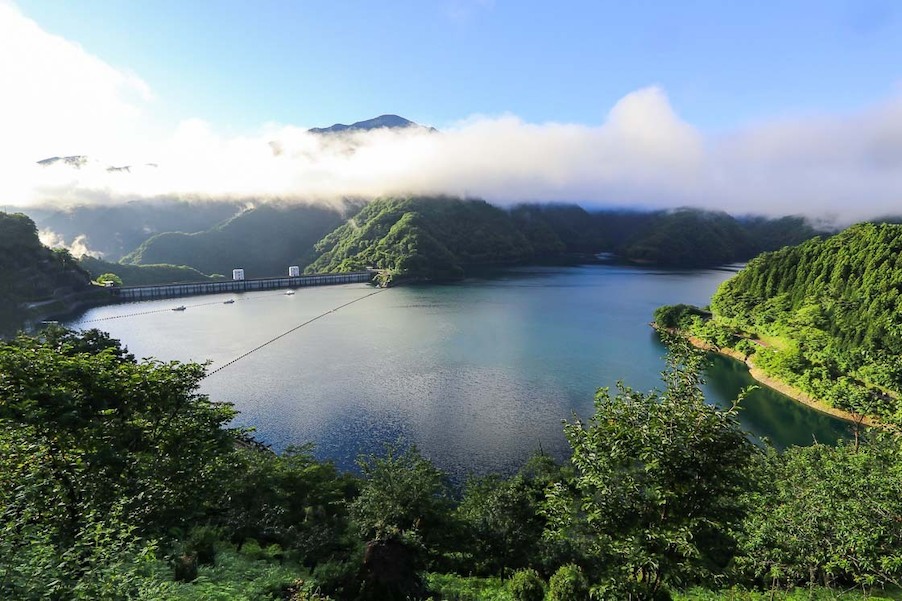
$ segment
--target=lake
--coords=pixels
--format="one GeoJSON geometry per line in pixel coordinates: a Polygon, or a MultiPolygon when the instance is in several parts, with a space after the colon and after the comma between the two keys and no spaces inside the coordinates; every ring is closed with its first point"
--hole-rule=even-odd
{"type": "MultiPolygon", "coordinates": [[[[533,452],[540,449],[562,459],[568,453],[561,420],[591,416],[595,390],[622,382],[637,390],[659,387],[665,349],[649,325],[655,307],[679,302],[706,305],[718,285],[734,273],[735,268],[671,271],[604,265],[572,267],[510,268],[451,285],[415,285],[378,291],[364,284],[299,289],[291,296],[281,291],[195,297],[98,307],[67,323],[71,327],[97,327],[122,340],[136,356],[172,360],[212,361],[210,369],[225,368],[208,376],[201,389],[214,400],[232,402],[240,412],[236,425],[255,428],[257,437],[279,450],[293,444],[314,443],[316,456],[333,460],[341,469],[353,469],[358,454],[380,452],[386,442],[412,443],[457,481],[468,473],[513,472],[533,452]],[[231,364],[224,365],[282,334],[278,339],[231,364]],[[186,311],[171,311],[182,304],[186,311]]],[[[743,403],[742,424],[751,434],[768,437],[776,446],[834,441],[849,430],[844,423],[763,387],[751,393],[743,403]]],[[[726,406],[744,387],[754,384],[743,364],[717,356],[707,371],[706,396],[710,402],[726,406]]]]}

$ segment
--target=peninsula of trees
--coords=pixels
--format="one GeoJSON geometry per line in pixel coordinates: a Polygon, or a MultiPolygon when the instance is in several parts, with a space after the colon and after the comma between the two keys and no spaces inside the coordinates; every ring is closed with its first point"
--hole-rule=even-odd
{"type": "Polygon", "coordinates": [[[829,238],[818,238],[754,258],[738,275],[722,284],[712,299],[709,314],[689,307],[664,307],[655,314],[660,326],[681,328],[717,346],[735,349],[750,359],[757,368],[837,408],[897,423],[902,419],[902,360],[902,225],[862,223],[829,238]]]}

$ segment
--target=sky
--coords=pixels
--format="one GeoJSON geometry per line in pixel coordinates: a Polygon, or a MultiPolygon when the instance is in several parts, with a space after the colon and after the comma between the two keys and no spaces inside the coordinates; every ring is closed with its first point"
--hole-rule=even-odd
{"type": "Polygon", "coordinates": [[[893,0],[548,2],[491,0],[297,1],[144,2],[0,0],[0,163],[8,171],[0,186],[4,204],[115,202],[137,197],[333,199],[340,196],[419,193],[479,196],[500,204],[537,200],[668,207],[690,205],[735,212],[798,213],[847,221],[902,210],[902,6],[893,0]],[[439,129],[440,134],[378,132],[329,142],[308,134],[305,129],[366,119],[390,112],[439,129]],[[95,162],[80,170],[34,167],[37,159],[85,153],[95,162]],[[112,175],[104,168],[129,164],[131,172],[112,175]]]}

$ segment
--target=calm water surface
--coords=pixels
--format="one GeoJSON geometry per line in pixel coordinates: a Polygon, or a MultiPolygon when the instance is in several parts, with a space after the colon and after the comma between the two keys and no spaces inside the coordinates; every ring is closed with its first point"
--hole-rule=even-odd
{"type": "MultiPolygon", "coordinates": [[[[202,390],[215,400],[232,402],[241,413],[236,424],[256,428],[257,436],[277,449],[313,441],[318,457],[333,459],[342,469],[352,469],[358,454],[381,451],[383,443],[399,440],[414,444],[457,479],[469,472],[513,471],[537,448],[563,458],[568,450],[560,422],[575,415],[590,416],[595,389],[621,381],[638,390],[658,387],[664,348],[648,325],[655,307],[681,302],[706,305],[718,284],[732,275],[731,270],[662,271],[612,266],[519,268],[453,285],[394,287],[322,317],[205,379],[202,390]]],[[[370,286],[359,284],[297,290],[295,295],[266,292],[153,301],[95,308],[67,325],[100,328],[123,341],[136,356],[173,360],[212,361],[212,370],[317,315],[373,292],[370,286]],[[187,311],[170,311],[176,305],[186,305],[187,311]]],[[[769,389],[759,389],[746,398],[742,415],[743,426],[756,435],[767,437],[778,446],[834,440],[848,430],[842,422],[809,409],[769,389]]],[[[706,391],[709,401],[726,405],[743,387],[754,384],[743,365],[718,356],[708,371],[706,391]]]]}

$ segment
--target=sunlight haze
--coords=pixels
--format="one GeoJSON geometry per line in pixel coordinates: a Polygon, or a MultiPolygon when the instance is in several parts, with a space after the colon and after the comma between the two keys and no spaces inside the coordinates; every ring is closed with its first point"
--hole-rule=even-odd
{"type": "Polygon", "coordinates": [[[843,222],[894,212],[902,185],[902,99],[900,63],[902,24],[891,1],[774,4],[768,10],[692,1],[677,8],[661,3],[569,3],[554,9],[544,4],[459,0],[429,3],[394,3],[377,11],[362,4],[270,3],[261,9],[233,1],[212,7],[172,2],[141,4],[7,2],[0,3],[0,77],[6,91],[0,99],[0,157],[5,173],[0,190],[6,206],[119,202],[136,198],[333,200],[348,196],[368,198],[392,194],[445,194],[484,198],[501,206],[526,201],[578,202],[586,206],[701,207],[738,213],[801,214],[843,222]],[[306,129],[364,120],[388,112],[437,129],[379,130],[326,137],[311,135],[306,129]],[[36,162],[56,156],[86,156],[80,169],[36,162]]]}

